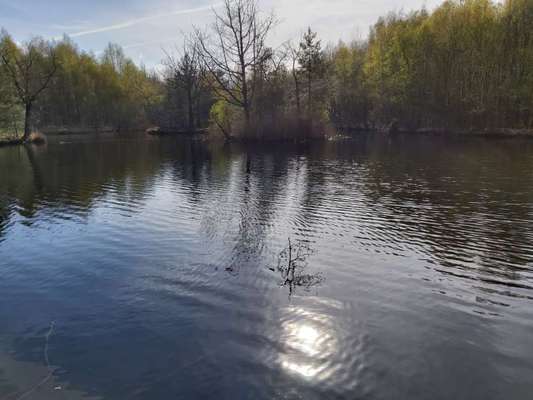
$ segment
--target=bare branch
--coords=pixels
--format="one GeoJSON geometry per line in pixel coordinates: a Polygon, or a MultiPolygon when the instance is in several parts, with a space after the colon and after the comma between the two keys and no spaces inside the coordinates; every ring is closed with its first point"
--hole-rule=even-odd
{"type": "Polygon", "coordinates": [[[264,18],[259,13],[256,0],[224,0],[224,6],[222,12],[213,11],[215,21],[211,28],[211,37],[203,33],[198,29],[195,30],[195,41],[197,45],[200,62],[211,74],[213,78],[213,90],[225,100],[243,109],[248,123],[256,87],[256,74],[265,62],[264,55],[265,44],[267,36],[275,22],[273,14],[264,18]]]}

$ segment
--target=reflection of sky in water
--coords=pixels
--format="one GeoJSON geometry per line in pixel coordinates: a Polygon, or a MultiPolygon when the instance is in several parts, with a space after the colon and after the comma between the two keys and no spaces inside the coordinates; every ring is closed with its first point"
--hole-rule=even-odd
{"type": "Polygon", "coordinates": [[[288,311],[286,320],[282,321],[282,335],[281,340],[284,346],[284,350],[280,356],[280,363],[284,369],[291,373],[299,375],[307,379],[326,379],[331,372],[330,363],[338,348],[337,338],[329,317],[311,312],[298,307],[291,307],[288,311]]]}
{"type": "MultiPolygon", "coordinates": [[[[272,148],[253,154],[252,173],[246,173],[247,154],[237,148],[211,149],[203,144],[137,140],[99,143],[51,145],[31,163],[24,148],[0,149],[0,171],[13,171],[0,177],[0,244],[0,336],[17,338],[6,343],[14,362],[0,361],[1,400],[19,386],[22,391],[41,378],[43,337],[51,320],[58,320],[59,332],[51,341],[51,362],[59,367],[58,385],[109,398],[167,399],[172,392],[183,398],[399,398],[426,399],[435,390],[444,398],[454,398],[466,387],[468,399],[530,398],[532,369],[531,290],[531,190],[514,190],[532,187],[530,161],[533,149],[471,145],[456,145],[443,152],[442,144],[431,137],[431,146],[405,140],[392,142],[377,142],[312,144],[305,152],[272,148]],[[322,272],[327,280],[317,291],[298,290],[288,301],[288,288],[279,288],[279,276],[268,271],[289,238],[311,242],[315,252],[305,273],[322,272]],[[40,366],[33,375],[26,363],[40,366]],[[513,163],[500,163],[512,154],[513,163]],[[431,156],[432,169],[423,168],[431,156]]],[[[33,397],[46,400],[41,392],[33,397]]]]}

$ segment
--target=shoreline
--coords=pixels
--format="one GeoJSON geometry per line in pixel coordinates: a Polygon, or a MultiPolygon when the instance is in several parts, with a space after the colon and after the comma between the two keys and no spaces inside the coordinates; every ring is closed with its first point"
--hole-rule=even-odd
{"type": "Polygon", "coordinates": [[[455,130],[426,128],[422,129],[418,129],[413,131],[405,130],[399,130],[398,133],[405,134],[414,134],[434,136],[474,137],[497,138],[533,138],[533,130],[529,129],[498,128],[493,129],[473,130],[461,130],[459,129],[455,130]]]}
{"type": "Polygon", "coordinates": [[[113,133],[118,131],[118,129],[110,127],[96,128],[92,128],[83,126],[81,127],[47,127],[40,129],[40,133],[41,132],[46,135],[69,135],[82,134],[105,133],[113,133]]]}
{"type": "Polygon", "coordinates": [[[415,135],[461,137],[474,137],[497,138],[533,138],[533,129],[498,128],[490,129],[455,129],[433,128],[428,128],[408,129],[402,128],[389,127],[385,128],[340,128],[338,132],[349,135],[366,134],[375,134],[392,136],[403,135],[415,135]]]}
{"type": "MultiPolygon", "coordinates": [[[[392,137],[397,136],[434,136],[455,138],[460,137],[472,137],[492,139],[513,139],[517,138],[526,139],[533,139],[533,129],[523,129],[503,128],[479,130],[471,130],[428,128],[423,128],[412,130],[400,128],[396,129],[360,128],[344,128],[337,128],[337,133],[334,135],[315,136],[306,138],[303,137],[285,138],[274,137],[270,138],[240,138],[234,137],[227,143],[266,143],[270,142],[275,143],[301,143],[318,140],[330,140],[340,136],[351,137],[368,134],[377,135],[383,135],[392,137]]],[[[86,135],[108,133],[118,133],[119,131],[113,128],[93,129],[82,127],[80,128],[45,128],[41,132],[47,136],[78,135],[86,135]]],[[[155,130],[152,128],[144,131],[146,134],[153,137],[200,137],[209,140],[217,140],[226,141],[224,138],[210,137],[204,129],[193,132],[189,132],[177,131],[173,132],[166,130],[155,130]]],[[[21,139],[6,134],[4,137],[0,136],[0,147],[18,146],[24,144],[21,139]]],[[[131,132],[143,132],[142,129],[132,129],[131,132]]]]}
{"type": "Polygon", "coordinates": [[[0,147],[17,146],[23,144],[22,140],[20,139],[14,139],[10,138],[8,139],[0,138],[0,147]]]}

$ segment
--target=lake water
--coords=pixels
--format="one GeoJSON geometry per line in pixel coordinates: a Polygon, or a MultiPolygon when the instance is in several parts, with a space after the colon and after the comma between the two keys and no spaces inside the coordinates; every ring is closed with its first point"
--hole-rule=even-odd
{"type": "Polygon", "coordinates": [[[148,138],[142,135],[53,136],[45,147],[0,148],[0,400],[41,399],[471,399],[531,399],[533,395],[533,141],[364,136],[347,140],[296,146],[266,145],[255,148],[209,144],[191,140],[148,138]],[[293,250],[310,250],[289,276],[278,258],[291,239],[293,250]]]}

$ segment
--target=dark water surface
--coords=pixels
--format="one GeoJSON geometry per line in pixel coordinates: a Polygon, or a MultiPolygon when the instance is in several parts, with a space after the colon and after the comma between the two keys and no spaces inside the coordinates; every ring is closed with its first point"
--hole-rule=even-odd
{"type": "Polygon", "coordinates": [[[333,399],[531,399],[533,395],[533,141],[515,141],[413,137],[393,138],[364,137],[345,141],[311,144],[304,147],[264,146],[253,149],[207,145],[200,142],[130,136],[53,137],[45,148],[0,148],[0,399],[333,399]],[[303,273],[322,282],[309,288],[286,285],[276,267],[278,254],[286,247],[289,236],[294,244],[304,240],[313,252],[303,273]],[[47,357],[53,373],[48,380],[47,357]]]}

